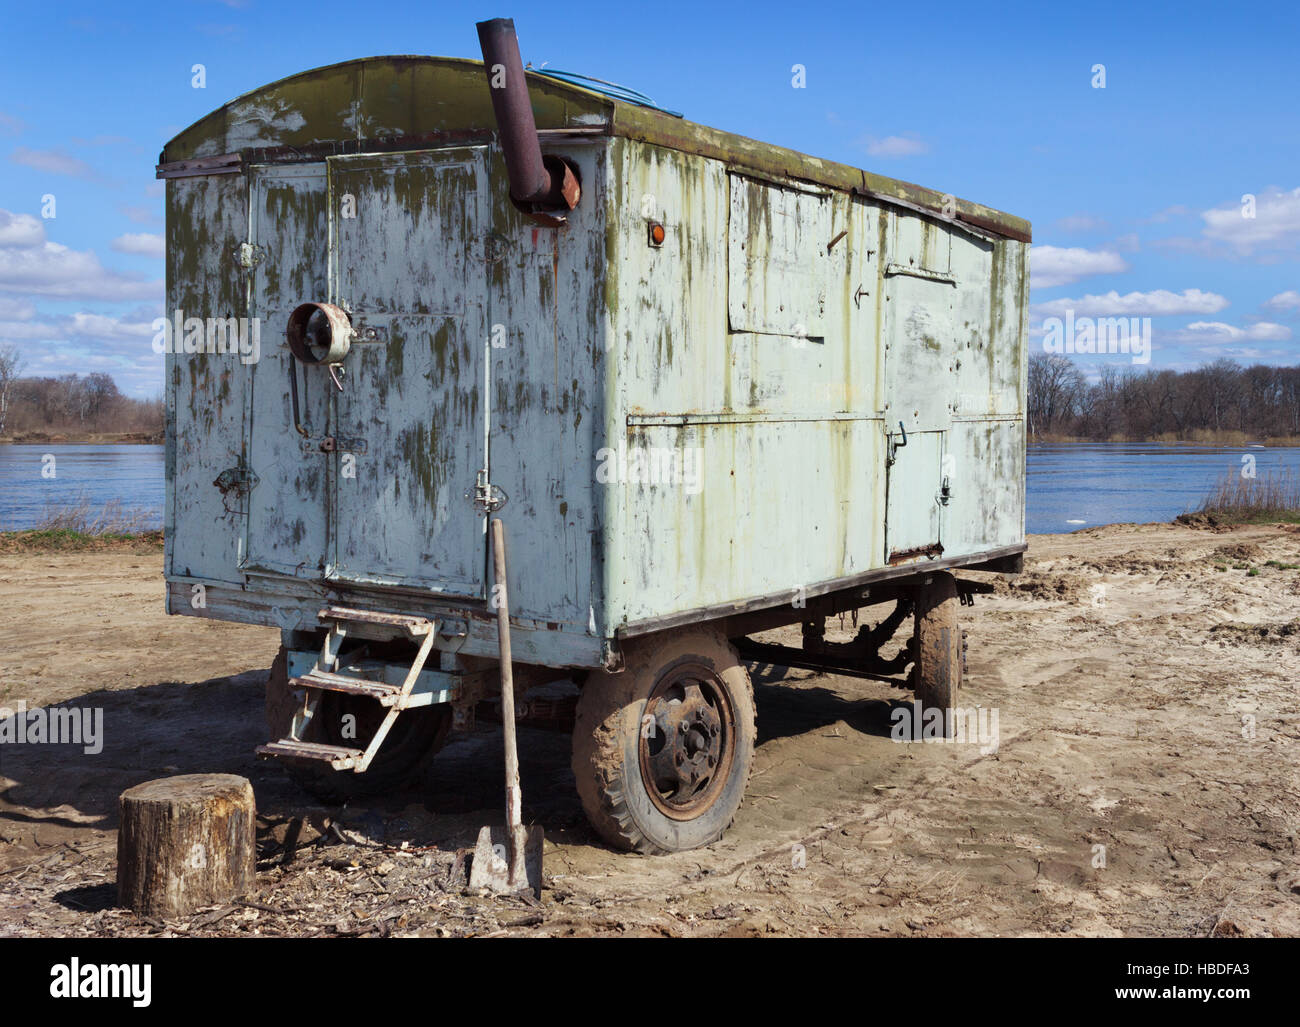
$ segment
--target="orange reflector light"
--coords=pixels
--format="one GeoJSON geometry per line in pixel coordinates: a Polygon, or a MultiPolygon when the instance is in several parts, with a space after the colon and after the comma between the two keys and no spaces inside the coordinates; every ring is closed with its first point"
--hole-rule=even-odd
{"type": "Polygon", "coordinates": [[[666,237],[664,226],[659,222],[650,222],[648,229],[648,238],[649,244],[653,247],[659,247],[663,245],[666,237]]]}

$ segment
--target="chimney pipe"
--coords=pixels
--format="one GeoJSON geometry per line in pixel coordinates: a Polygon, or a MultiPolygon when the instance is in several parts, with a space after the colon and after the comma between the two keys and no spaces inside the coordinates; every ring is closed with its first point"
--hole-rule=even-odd
{"type": "Polygon", "coordinates": [[[476,24],[501,145],[508,172],[511,197],[526,213],[572,209],[577,205],[580,193],[579,183],[573,171],[563,158],[542,154],[514,26],[513,19],[498,18],[476,24]]]}

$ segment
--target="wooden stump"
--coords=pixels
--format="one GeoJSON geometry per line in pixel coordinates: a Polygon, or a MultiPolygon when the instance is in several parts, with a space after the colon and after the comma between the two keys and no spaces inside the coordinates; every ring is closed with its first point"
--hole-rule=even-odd
{"type": "Polygon", "coordinates": [[[178,917],[253,891],[256,882],[255,805],[251,782],[237,775],[199,774],[158,779],[131,788],[121,794],[117,879],[119,903],[140,914],[159,917],[178,917]]]}

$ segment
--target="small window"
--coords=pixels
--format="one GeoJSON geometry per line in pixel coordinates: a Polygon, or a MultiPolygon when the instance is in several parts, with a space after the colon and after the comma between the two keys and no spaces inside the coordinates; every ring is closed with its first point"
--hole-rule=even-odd
{"type": "Polygon", "coordinates": [[[831,238],[832,202],[830,192],[730,175],[728,310],[731,331],[815,338],[823,338],[828,292],[829,255],[826,248],[831,238]]]}

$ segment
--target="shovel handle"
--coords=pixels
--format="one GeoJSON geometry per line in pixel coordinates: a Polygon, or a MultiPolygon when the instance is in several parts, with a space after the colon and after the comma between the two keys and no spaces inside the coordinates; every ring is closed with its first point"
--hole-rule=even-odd
{"type": "Polygon", "coordinates": [[[521,796],[517,745],[507,586],[504,524],[499,517],[491,521],[493,546],[494,579],[493,598],[497,611],[502,715],[505,755],[507,828],[513,839],[521,825],[521,796]]]}

